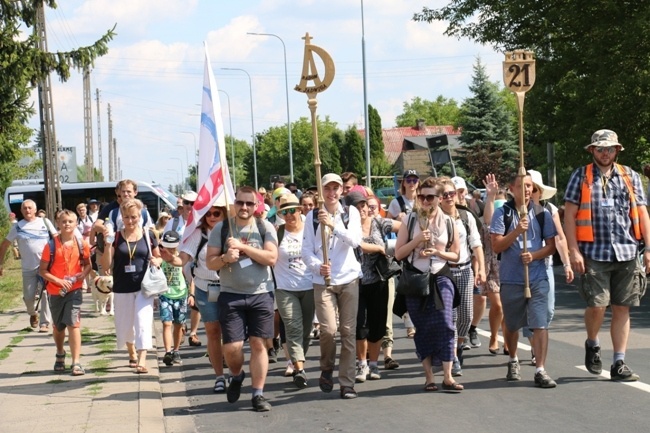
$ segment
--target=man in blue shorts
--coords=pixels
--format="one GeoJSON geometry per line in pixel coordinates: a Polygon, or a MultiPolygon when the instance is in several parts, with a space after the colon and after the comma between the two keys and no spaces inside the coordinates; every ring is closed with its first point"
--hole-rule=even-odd
{"type": "Polygon", "coordinates": [[[520,367],[517,355],[519,329],[525,326],[534,331],[533,347],[536,358],[535,386],[543,388],[555,388],[556,382],[548,375],[544,367],[548,346],[548,304],[549,284],[546,269],[545,258],[555,253],[555,241],[556,231],[551,215],[546,209],[535,206],[530,198],[533,188],[532,178],[528,174],[524,177],[516,176],[510,181],[510,189],[515,198],[500,208],[495,210],[490,227],[492,246],[494,253],[501,253],[500,275],[501,285],[500,291],[505,323],[504,337],[510,354],[508,366],[507,380],[521,380],[520,367]],[[525,280],[524,273],[524,264],[528,264],[529,284],[531,296],[528,300],[524,293],[525,280]],[[527,214],[521,219],[517,210],[522,209],[522,187],[524,192],[527,214]],[[527,252],[523,252],[524,243],[523,236],[525,231],[527,252]]]}
{"type": "Polygon", "coordinates": [[[222,332],[224,357],[231,373],[227,396],[229,402],[234,404],[239,398],[245,374],[243,368],[244,357],[243,348],[244,340],[248,337],[251,350],[250,371],[253,391],[252,404],[255,411],[269,411],[271,406],[262,394],[268,369],[268,356],[266,346],[266,339],[273,338],[274,328],[274,283],[271,270],[277,259],[277,237],[275,229],[269,221],[255,219],[254,212],[258,205],[256,192],[252,187],[244,186],[237,191],[235,203],[236,217],[217,224],[209,236],[206,262],[208,269],[220,271],[221,292],[217,300],[217,304],[222,332]],[[227,238],[222,242],[222,226],[228,224],[227,238]]]}

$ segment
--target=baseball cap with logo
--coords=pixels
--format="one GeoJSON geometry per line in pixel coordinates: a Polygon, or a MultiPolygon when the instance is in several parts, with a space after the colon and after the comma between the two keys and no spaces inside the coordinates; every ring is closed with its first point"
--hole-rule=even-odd
{"type": "Polygon", "coordinates": [[[412,169],[411,169],[404,171],[403,177],[404,179],[410,176],[413,176],[418,178],[419,180],[419,175],[416,170],[412,169]]]}
{"type": "Polygon", "coordinates": [[[172,230],[168,230],[170,231],[165,232],[161,238],[160,245],[166,248],[174,248],[178,247],[180,240],[180,236],[177,231],[172,230]]]}
{"type": "Polygon", "coordinates": [[[460,176],[456,176],[451,178],[451,182],[455,185],[456,190],[463,189],[467,191],[467,187],[466,183],[463,178],[459,177],[460,176]]]}

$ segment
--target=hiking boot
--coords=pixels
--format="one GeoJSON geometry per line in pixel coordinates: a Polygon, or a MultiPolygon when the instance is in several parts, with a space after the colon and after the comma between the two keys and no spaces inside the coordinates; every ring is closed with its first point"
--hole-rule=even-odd
{"type": "Polygon", "coordinates": [[[306,374],[304,370],[295,370],[293,374],[293,382],[299,389],[303,389],[307,387],[307,378],[306,374]]]}
{"type": "Polygon", "coordinates": [[[585,366],[590,373],[594,374],[598,374],[602,373],[602,362],[601,357],[600,346],[589,347],[587,344],[587,341],[585,341],[585,366]]]}
{"type": "Polygon", "coordinates": [[[520,370],[520,366],[518,361],[512,361],[508,362],[508,372],[506,378],[509,381],[516,381],[521,380],[520,370]]]}
{"type": "Polygon", "coordinates": [[[458,358],[455,358],[452,365],[452,375],[453,377],[457,377],[462,376],[462,368],[458,358]]]}
{"type": "Polygon", "coordinates": [[[358,366],[356,372],[355,378],[355,382],[360,383],[362,383],[366,381],[367,377],[369,374],[369,369],[368,365],[364,365],[366,366],[358,366]]]}
{"type": "Polygon", "coordinates": [[[269,364],[277,363],[277,351],[272,347],[268,349],[268,360],[269,364]]]}
{"type": "Polygon", "coordinates": [[[369,379],[372,380],[377,380],[381,379],[381,375],[377,366],[372,366],[374,367],[370,367],[369,375],[369,379]]]}
{"type": "Polygon", "coordinates": [[[166,352],[164,356],[163,357],[163,363],[168,366],[172,366],[173,364],[173,354],[170,350],[170,352],[166,352]]]}
{"type": "Polygon", "coordinates": [[[384,361],[384,367],[386,370],[390,370],[399,368],[399,363],[391,358],[392,357],[387,357],[384,361]]]}
{"type": "Polygon", "coordinates": [[[553,388],[557,386],[556,382],[551,378],[545,370],[543,370],[535,374],[534,378],[534,382],[536,387],[547,388],[553,388]]]}
{"type": "Polygon", "coordinates": [[[30,315],[30,327],[36,329],[38,326],[39,319],[38,315],[34,314],[35,315],[30,315]]]}
{"type": "Polygon", "coordinates": [[[182,364],[181,356],[180,355],[179,351],[173,351],[172,354],[172,359],[174,364],[182,364]]]}
{"type": "Polygon", "coordinates": [[[470,344],[472,348],[477,348],[481,346],[481,342],[477,333],[476,329],[469,331],[469,338],[470,344]]]}
{"type": "Polygon", "coordinates": [[[263,395],[258,395],[252,398],[252,405],[254,410],[258,412],[262,412],[269,411],[271,410],[271,406],[269,402],[267,401],[263,395]]]}
{"type": "Polygon", "coordinates": [[[632,371],[625,363],[623,360],[619,360],[611,366],[610,372],[611,380],[616,381],[639,381],[639,376],[632,371]]]}

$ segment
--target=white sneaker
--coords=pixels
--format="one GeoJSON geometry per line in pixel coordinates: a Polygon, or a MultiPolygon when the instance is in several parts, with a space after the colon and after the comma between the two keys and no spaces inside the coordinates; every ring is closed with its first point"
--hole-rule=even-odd
{"type": "Polygon", "coordinates": [[[369,375],[369,379],[372,380],[377,380],[381,379],[381,374],[380,374],[378,366],[374,366],[370,368],[369,375]]]}
{"type": "Polygon", "coordinates": [[[370,372],[368,364],[363,366],[358,366],[356,372],[355,380],[358,384],[359,383],[365,382],[370,372]]]}
{"type": "Polygon", "coordinates": [[[284,375],[286,377],[290,377],[293,375],[294,371],[294,367],[292,362],[288,360],[287,365],[284,375]]]}

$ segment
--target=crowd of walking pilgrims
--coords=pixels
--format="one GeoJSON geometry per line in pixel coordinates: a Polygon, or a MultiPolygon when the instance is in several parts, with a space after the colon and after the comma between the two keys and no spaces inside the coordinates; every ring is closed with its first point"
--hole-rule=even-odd
{"type": "MultiPolygon", "coordinates": [[[[625,362],[631,307],[638,305],[645,291],[645,274],[650,271],[650,252],[641,246],[650,244],[650,223],[640,175],[615,161],[624,148],[612,130],[598,130],[584,147],[592,161],[571,174],[560,210],[549,201],[556,193],[535,169],[511,179],[508,185],[499,185],[493,173],[484,177],[485,197],[477,190],[470,192],[462,177],[424,177],[414,170],[404,171],[397,196],[385,209],[371,189],[358,185],[355,173],[329,173],[322,177],[322,209],[314,187],[301,192],[296,185],[276,181],[271,191],[242,186],[230,211],[223,202],[215,202],[192,232],[185,230],[197,193],[183,193],[174,212],[163,212],[156,223],[137,198],[137,182],[122,179],[116,187],[117,200],[100,208],[96,200],[57,213],[54,223],[37,215],[34,201],[22,202],[22,221],[16,221],[0,248],[1,265],[10,246],[21,257],[24,299],[31,326],[47,333],[51,326],[56,349],[54,372],[66,372],[64,340],[68,331],[72,375],[82,375],[80,326],[82,294],[98,281],[112,281],[112,305],[118,349],[127,348],[129,365],[137,374],[147,374],[146,355],[152,348],[152,324],[156,307],[163,323],[164,365],[181,364],[180,346],[187,331],[190,346],[202,345],[196,333],[203,322],[210,364],[215,371],[214,393],[225,393],[229,404],[238,401],[246,376],[250,376],[252,407],[258,412],[272,409],[263,392],[269,365],[284,353],[287,378],[300,389],[317,384],[327,394],[337,386],[342,399],[357,398],[356,384],[381,379],[383,370],[399,369],[399,360],[393,359],[393,320],[403,320],[425,377],[423,391],[462,392],[463,350],[482,346],[476,329],[490,301],[488,353],[508,355],[506,380],[522,380],[518,350],[519,330],[530,341],[535,387],[553,388],[557,385],[545,367],[548,351],[549,329],[554,313],[554,261],[560,259],[566,283],[574,282],[585,303],[585,365],[589,373],[600,374],[604,366],[598,336],[607,306],[611,308],[611,380],[632,381],[640,379],[625,362]],[[163,270],[169,291],[154,295],[142,285],[152,266],[163,270]],[[319,339],[320,353],[318,365],[306,370],[306,353],[312,339],[319,339]],[[250,363],[244,368],[244,342],[250,346],[250,363]],[[40,280],[44,280],[46,290],[39,296],[40,280]],[[337,361],[337,337],[341,347],[337,361]]],[[[650,165],[643,170],[650,178],[650,165]]]]}

